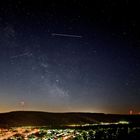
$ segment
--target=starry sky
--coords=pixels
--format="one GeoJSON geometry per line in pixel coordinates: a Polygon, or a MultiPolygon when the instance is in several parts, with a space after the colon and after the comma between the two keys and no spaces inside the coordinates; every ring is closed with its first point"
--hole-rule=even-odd
{"type": "Polygon", "coordinates": [[[4,112],[16,110],[31,110],[55,112],[92,112],[115,113],[128,113],[130,109],[136,113],[140,111],[140,40],[139,17],[138,12],[140,14],[139,3],[126,0],[101,0],[94,1],[84,0],[35,0],[2,0],[0,3],[0,112],[4,112]]]}

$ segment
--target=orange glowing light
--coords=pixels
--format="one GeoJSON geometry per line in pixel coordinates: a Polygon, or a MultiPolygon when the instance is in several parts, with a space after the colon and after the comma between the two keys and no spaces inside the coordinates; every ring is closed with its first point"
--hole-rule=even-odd
{"type": "Polygon", "coordinates": [[[133,110],[130,110],[129,113],[131,116],[133,114],[133,110]]]}

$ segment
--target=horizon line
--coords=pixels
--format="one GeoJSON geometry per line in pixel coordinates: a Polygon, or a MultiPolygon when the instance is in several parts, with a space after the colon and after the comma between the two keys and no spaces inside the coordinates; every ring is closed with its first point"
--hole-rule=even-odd
{"type": "MultiPolygon", "coordinates": [[[[61,112],[57,111],[59,112],[55,111],[46,111],[32,110],[14,110],[12,111],[0,112],[0,114],[8,113],[17,112],[36,112],[49,113],[55,113],[53,114],[58,113],[62,114],[65,113],[84,113],[82,114],[87,113],[95,114],[99,114],[110,115],[108,114],[113,115],[131,115],[128,113],[111,113],[97,112],[92,112],[78,111],[72,111],[66,112],[62,111],[64,112],[60,111],[61,112]]],[[[133,115],[140,115],[140,114],[134,113],[136,114],[130,114],[133,115]]]]}

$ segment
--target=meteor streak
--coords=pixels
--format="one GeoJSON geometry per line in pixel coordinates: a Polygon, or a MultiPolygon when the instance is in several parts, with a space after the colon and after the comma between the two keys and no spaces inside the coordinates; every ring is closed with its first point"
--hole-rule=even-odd
{"type": "Polygon", "coordinates": [[[57,36],[68,37],[78,38],[82,38],[83,37],[79,35],[67,34],[63,34],[55,33],[50,34],[53,36],[57,36]]]}
{"type": "Polygon", "coordinates": [[[24,53],[17,55],[12,56],[11,59],[20,57],[27,56],[29,57],[32,56],[32,53],[27,52],[25,53],[24,53]]]}

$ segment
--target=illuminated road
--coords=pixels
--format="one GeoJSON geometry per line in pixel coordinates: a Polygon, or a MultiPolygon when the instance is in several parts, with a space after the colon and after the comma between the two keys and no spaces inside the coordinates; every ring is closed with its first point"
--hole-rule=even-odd
{"type": "Polygon", "coordinates": [[[39,131],[38,129],[35,129],[33,130],[28,133],[24,134],[24,139],[27,140],[28,140],[28,136],[34,133],[40,132],[39,131]]]}
{"type": "Polygon", "coordinates": [[[67,140],[73,137],[75,135],[72,134],[62,137],[62,140],[67,140]]]}
{"type": "Polygon", "coordinates": [[[5,135],[0,138],[0,140],[8,139],[9,138],[15,135],[16,134],[20,134],[25,137],[23,138],[26,140],[28,140],[28,136],[39,131],[38,129],[35,129],[29,132],[30,133],[25,133],[25,129],[20,128],[16,130],[18,131],[16,132],[9,132],[5,133],[5,135]]]}
{"type": "Polygon", "coordinates": [[[18,133],[16,132],[7,132],[5,135],[0,138],[0,140],[8,139],[9,138],[18,133]]]}

